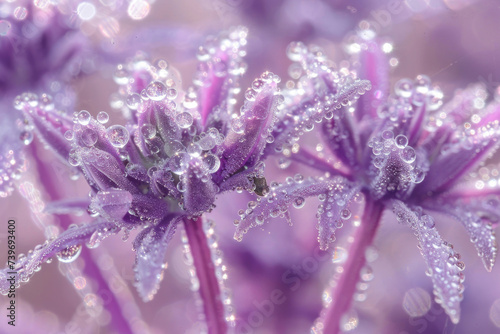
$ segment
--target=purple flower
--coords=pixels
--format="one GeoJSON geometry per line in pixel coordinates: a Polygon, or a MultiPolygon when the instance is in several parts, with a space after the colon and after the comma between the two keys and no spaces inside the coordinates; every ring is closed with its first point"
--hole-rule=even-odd
{"type": "MultiPolygon", "coordinates": [[[[455,324],[460,320],[460,302],[463,296],[464,264],[451,244],[443,240],[436,228],[435,213],[444,213],[456,219],[467,231],[488,272],[492,268],[497,250],[492,224],[500,219],[498,188],[495,183],[490,186],[468,175],[497,149],[500,133],[498,121],[499,102],[485,103],[486,94],[485,87],[474,85],[460,92],[448,103],[442,106],[442,92],[423,74],[412,80],[402,79],[395,84],[393,95],[388,95],[387,64],[382,45],[372,36],[373,32],[365,31],[350,41],[349,50],[360,50],[351,62],[360,63],[359,76],[370,80],[374,88],[370,94],[366,94],[355,103],[338,101],[349,108],[343,109],[332,108],[320,131],[325,146],[336,159],[332,160],[309,152],[292,141],[281,141],[278,133],[275,142],[284,143],[285,156],[325,172],[325,176],[304,178],[300,174],[283,184],[273,183],[268,195],[248,204],[249,209],[241,213],[235,237],[238,241],[249,228],[262,225],[268,218],[287,215],[288,206],[303,207],[306,197],[317,196],[321,202],[317,215],[318,240],[321,248],[326,249],[334,242],[336,230],[351,222],[355,227],[342,273],[332,284],[333,290],[324,293],[325,308],[311,330],[315,333],[338,333],[341,329],[341,318],[349,309],[362,271],[369,270],[365,266],[365,252],[372,242],[385,209],[391,209],[399,222],[408,226],[416,237],[433,283],[436,302],[440,304],[455,324]],[[364,198],[364,208],[359,220],[355,215],[364,198]]],[[[319,64],[326,62],[323,54],[314,47],[307,48],[301,44],[292,44],[290,58],[297,62],[297,69],[300,86],[307,88],[302,92],[286,97],[285,109],[297,109],[296,115],[306,114],[309,109],[317,111],[325,107],[313,100],[305,106],[303,100],[310,97],[307,87],[320,92],[330,86],[319,64]]]]}
{"type": "MultiPolygon", "coordinates": [[[[235,321],[228,291],[223,286],[225,266],[221,266],[212,224],[202,220],[202,214],[213,210],[217,195],[226,191],[244,189],[263,196],[268,189],[263,173],[263,158],[282,149],[282,142],[294,141],[315,122],[320,122],[327,112],[296,113],[301,110],[283,110],[283,98],[278,87],[279,77],[270,72],[263,73],[246,92],[239,113],[235,112],[236,95],[240,90],[238,82],[246,67],[243,61],[247,32],[245,28],[236,28],[209,39],[198,51],[199,63],[193,86],[183,91],[176,70],[162,59],[153,64],[141,53],[128,64],[119,65],[114,77],[120,88],[112,105],[122,109],[129,121],[126,126],[116,125],[106,126],[110,115],[101,111],[94,119],[88,111],[75,112],[72,120],[56,112],[46,97],[27,93],[16,98],[15,107],[22,111],[48,146],[82,172],[91,188],[90,200],[54,203],[45,209],[50,213],[64,213],[72,210],[89,211],[95,222],[70,229],[16,263],[16,284],[27,280],[46,260],[55,255],[62,261],[72,261],[77,257],[84,243],[90,248],[96,247],[105,237],[123,230],[126,235],[138,227],[143,228],[134,240],[136,288],[144,301],[151,300],[158,289],[164,267],[163,262],[166,248],[180,222],[185,226],[188,252],[196,272],[195,285],[200,292],[209,333],[222,333],[235,321]],[[290,122],[291,117],[300,123],[290,122]]],[[[338,99],[337,107],[357,98],[369,88],[369,82],[354,79],[350,73],[339,73],[319,63],[323,68],[328,85],[320,95],[310,95],[321,104],[338,99]]],[[[4,283],[2,293],[7,291],[4,283]]]]}
{"type": "Polygon", "coordinates": [[[70,89],[64,84],[73,79],[83,71],[91,70],[92,58],[87,54],[90,50],[89,44],[86,38],[75,25],[57,11],[49,8],[45,10],[32,5],[16,7],[12,4],[2,4],[3,12],[0,16],[0,89],[1,123],[2,131],[0,135],[0,197],[7,197],[14,189],[13,181],[20,177],[25,168],[25,161],[22,148],[33,140],[33,130],[32,125],[22,121],[21,116],[13,107],[13,101],[16,96],[27,91],[38,93],[47,91],[54,95],[56,105],[65,108],[69,108],[73,102],[70,89]]]}

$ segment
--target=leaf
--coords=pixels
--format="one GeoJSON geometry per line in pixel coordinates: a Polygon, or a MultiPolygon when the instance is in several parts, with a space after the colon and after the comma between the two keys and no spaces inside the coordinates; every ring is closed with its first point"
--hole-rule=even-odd
{"type": "Polygon", "coordinates": [[[359,193],[360,189],[346,182],[342,183],[336,184],[330,188],[325,196],[320,196],[320,202],[322,199],[323,203],[318,207],[318,239],[321,249],[324,250],[328,249],[329,245],[335,241],[335,233],[337,229],[342,228],[345,223],[351,218],[352,214],[349,208],[351,203],[356,196],[360,196],[359,193]]]}
{"type": "Polygon", "coordinates": [[[486,158],[495,152],[498,147],[498,140],[500,136],[498,122],[491,126],[485,127],[478,129],[475,135],[468,135],[461,141],[453,144],[449,144],[447,149],[435,158],[431,163],[430,168],[423,182],[415,188],[415,192],[424,195],[430,192],[440,193],[448,190],[460,181],[461,177],[465,174],[470,171],[486,158]]]}
{"type": "Polygon", "coordinates": [[[136,251],[136,260],[134,268],[135,276],[135,285],[141,298],[146,302],[152,300],[159,288],[159,285],[163,277],[163,271],[165,267],[164,262],[165,254],[167,247],[175,232],[177,224],[182,218],[175,215],[170,215],[162,221],[159,225],[149,227],[138,234],[134,242],[134,248],[136,251]]]}
{"type": "Polygon", "coordinates": [[[482,260],[485,267],[488,271],[491,271],[495,261],[497,252],[496,240],[494,232],[491,224],[481,211],[486,211],[487,207],[482,208],[459,201],[452,203],[440,203],[440,205],[435,205],[440,202],[433,201],[433,203],[429,203],[426,207],[450,215],[463,225],[467,232],[478,253],[478,255],[482,260]]]}
{"type": "Polygon", "coordinates": [[[272,184],[270,191],[263,197],[258,198],[256,202],[252,202],[248,203],[248,210],[244,211],[242,209],[240,215],[241,219],[235,222],[237,228],[234,237],[236,240],[240,241],[245,233],[251,228],[262,225],[267,220],[281,216],[287,215],[288,208],[292,203],[297,209],[303,206],[307,197],[316,196],[327,193],[337,187],[342,188],[346,181],[341,177],[337,177],[330,179],[320,177],[304,179],[299,175],[294,178],[289,178],[287,184],[272,184]]]}
{"type": "Polygon", "coordinates": [[[69,229],[62,233],[56,238],[42,245],[35,247],[34,251],[29,253],[23,258],[18,260],[12,269],[10,267],[0,270],[0,293],[4,295],[8,293],[10,285],[6,278],[13,277],[16,288],[23,282],[27,282],[32,277],[34,273],[40,270],[42,263],[51,258],[58,253],[75,246],[80,246],[85,243],[96,233],[107,233],[111,231],[115,233],[119,231],[113,223],[105,222],[101,221],[92,223],[69,229]]]}
{"type": "Polygon", "coordinates": [[[440,235],[435,228],[434,219],[428,215],[422,215],[420,211],[412,210],[402,202],[397,200],[392,201],[393,210],[399,222],[406,225],[412,229],[418,241],[418,246],[423,257],[426,263],[433,283],[435,299],[437,303],[441,305],[454,324],[458,324],[460,317],[460,303],[463,298],[464,284],[463,286],[464,276],[463,274],[464,266],[463,262],[459,261],[460,255],[454,251],[453,246],[442,239],[440,235]]]}

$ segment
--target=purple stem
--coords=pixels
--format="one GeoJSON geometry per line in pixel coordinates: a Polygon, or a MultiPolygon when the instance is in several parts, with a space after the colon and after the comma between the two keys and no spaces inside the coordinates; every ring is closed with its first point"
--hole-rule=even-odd
{"type": "MultiPolygon", "coordinates": [[[[128,321],[124,317],[121,306],[100,269],[96,264],[88,249],[82,249],[81,256],[85,265],[82,271],[84,275],[94,280],[96,284],[95,291],[105,291],[109,292],[106,305],[106,310],[110,312],[111,316],[111,321],[109,326],[119,333],[132,334],[133,332],[128,321]]],[[[33,159],[42,184],[44,188],[51,200],[61,200],[64,196],[61,190],[60,181],[54,179],[54,173],[47,166],[47,164],[40,159],[36,142],[30,145],[31,150],[31,155],[33,159]]],[[[67,229],[72,222],[70,218],[66,215],[60,215],[60,225],[63,229],[67,229]]]]}
{"type": "Polygon", "coordinates": [[[332,292],[332,302],[327,310],[324,319],[324,326],[323,333],[334,334],[341,332],[340,325],[340,321],[343,315],[349,310],[353,296],[356,290],[356,286],[360,279],[360,272],[366,262],[365,255],[367,248],[371,245],[378,227],[384,207],[380,202],[372,200],[366,193],[366,202],[363,215],[360,226],[355,229],[354,236],[354,240],[348,250],[348,257],[343,267],[343,271],[332,292]]]}
{"type": "Polygon", "coordinates": [[[228,332],[227,324],[225,320],[224,309],[221,299],[220,289],[217,278],[215,275],[215,267],[212,261],[211,251],[208,245],[206,236],[202,224],[202,218],[197,218],[196,220],[184,219],[184,225],[189,245],[200,286],[199,290],[203,303],[203,307],[209,334],[224,334],[228,332]]]}

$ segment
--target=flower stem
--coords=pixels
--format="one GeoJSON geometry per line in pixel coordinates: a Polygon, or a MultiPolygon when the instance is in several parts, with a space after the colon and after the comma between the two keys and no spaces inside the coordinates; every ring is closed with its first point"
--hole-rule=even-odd
{"type": "MultiPolygon", "coordinates": [[[[81,255],[85,265],[82,271],[84,275],[92,279],[97,284],[95,291],[106,293],[106,300],[105,304],[106,310],[110,312],[111,316],[111,320],[109,327],[120,333],[134,333],[128,321],[123,315],[121,303],[117,299],[101,270],[96,264],[92,256],[88,250],[84,249],[81,255]]],[[[37,173],[46,193],[51,200],[61,200],[64,196],[60,180],[56,180],[54,173],[47,166],[46,162],[42,161],[39,156],[38,148],[34,142],[31,146],[31,153],[37,173]]],[[[72,221],[67,215],[61,215],[59,225],[66,230],[72,221]]]]}
{"type": "Polygon", "coordinates": [[[343,266],[343,270],[332,292],[332,301],[325,314],[323,326],[324,326],[323,333],[336,334],[340,332],[340,322],[343,315],[349,310],[357,284],[360,279],[360,272],[366,262],[365,255],[367,248],[371,245],[378,227],[383,210],[383,205],[370,199],[369,195],[367,195],[364,211],[360,226],[355,229],[354,236],[354,240],[349,247],[348,252],[348,258],[343,266]]]}
{"type": "Polygon", "coordinates": [[[203,229],[203,222],[201,217],[195,220],[184,219],[184,225],[194,265],[199,282],[199,291],[203,304],[203,308],[208,329],[208,334],[223,334],[228,332],[228,326],[225,319],[224,307],[222,303],[220,287],[215,272],[215,266],[212,260],[211,250],[208,245],[206,235],[203,229]]]}

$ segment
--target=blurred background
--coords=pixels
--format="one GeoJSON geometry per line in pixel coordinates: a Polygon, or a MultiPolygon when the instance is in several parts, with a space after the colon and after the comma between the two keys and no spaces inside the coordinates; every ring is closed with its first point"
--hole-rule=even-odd
{"type": "MultiPolygon", "coordinates": [[[[336,63],[348,58],[342,43],[351,31],[369,26],[381,37],[392,41],[391,66],[391,82],[425,73],[444,90],[446,102],[455,90],[480,81],[493,96],[500,81],[500,3],[495,0],[324,0],[182,0],[161,1],[89,0],[84,2],[47,0],[47,7],[56,4],[66,15],[79,16],[81,31],[100,49],[114,51],[118,62],[138,50],[146,51],[154,59],[163,58],[178,69],[187,88],[196,69],[196,50],[206,36],[236,24],[249,27],[248,70],[242,82],[243,89],[263,71],[269,70],[287,79],[289,62],[285,55],[286,46],[294,40],[321,45],[336,63]],[[106,11],[112,2],[116,11],[106,11]]],[[[196,299],[190,290],[189,268],[184,264],[180,234],[176,234],[167,254],[168,266],[158,294],[151,302],[143,303],[132,286],[134,255],[131,244],[134,234],[125,243],[120,236],[108,238],[95,250],[83,249],[83,254],[74,262],[66,264],[54,260],[17,291],[17,327],[7,326],[4,314],[8,299],[0,297],[1,320],[0,333],[114,333],[109,327],[110,314],[106,309],[107,293],[115,293],[121,302],[123,311],[136,333],[199,333],[196,299]],[[80,275],[90,255],[109,281],[111,291],[96,291],[92,278],[80,275]]],[[[322,292],[344,255],[343,245],[349,234],[348,228],[340,232],[332,260],[318,252],[315,224],[316,200],[308,200],[305,207],[291,212],[294,225],[290,227],[283,219],[276,219],[262,228],[251,230],[241,242],[235,242],[233,221],[251,198],[247,193],[222,195],[209,217],[214,220],[229,273],[229,282],[238,318],[237,334],[307,333],[321,309],[322,292]],[[261,308],[277,289],[283,292],[283,301],[266,314],[261,308]],[[301,267],[303,276],[290,274],[301,267]]],[[[356,334],[387,333],[391,334],[436,333],[500,333],[500,267],[487,274],[462,226],[444,217],[438,217],[439,230],[443,237],[454,244],[466,265],[465,292],[460,323],[455,326],[433,300],[431,279],[425,275],[425,264],[417,248],[417,242],[409,229],[398,225],[390,212],[386,212],[370,256],[372,270],[366,294],[360,296],[346,319],[346,332],[356,334]]],[[[69,171],[36,141],[31,149],[47,167],[42,170],[30,159],[26,160],[28,171],[17,185],[17,190],[9,197],[0,199],[0,219],[14,218],[16,222],[17,253],[25,253],[45,240],[44,231],[58,225],[59,218],[44,214],[41,209],[48,198],[40,183],[40,177],[49,178],[60,185],[60,198],[81,198],[87,196],[88,188],[83,179],[71,180],[69,171]]],[[[103,110],[108,112],[115,123],[120,123],[121,115],[110,107],[110,96],[118,89],[112,77],[116,64],[111,59],[95,71],[77,78],[70,83],[77,96],[75,110],[87,109],[94,115],[103,110]]],[[[285,169],[279,169],[277,161],[266,162],[266,180],[283,181],[299,172],[306,175],[314,172],[293,164],[285,169]]],[[[0,233],[0,263],[6,260],[7,223],[2,223],[0,233]]],[[[24,6],[27,1],[9,1],[1,5],[24,6]]],[[[91,218],[70,216],[73,222],[86,222],[91,218]]],[[[44,5],[43,0],[34,0],[35,5],[44,5]]]]}

